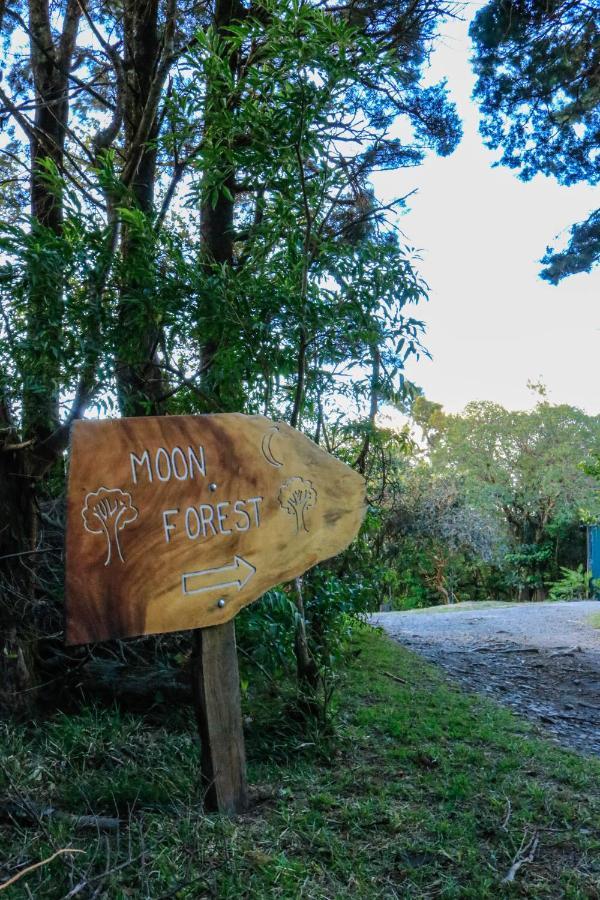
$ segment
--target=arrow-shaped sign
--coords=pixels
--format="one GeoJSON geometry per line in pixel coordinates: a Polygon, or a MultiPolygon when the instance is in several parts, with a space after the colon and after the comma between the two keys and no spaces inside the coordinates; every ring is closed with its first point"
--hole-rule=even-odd
{"type": "Polygon", "coordinates": [[[182,574],[182,593],[188,595],[234,587],[238,590],[245,586],[250,579],[256,572],[256,568],[243,558],[236,555],[233,563],[224,566],[186,573],[182,574]]]}
{"type": "Polygon", "coordinates": [[[365,485],[363,477],[284,422],[274,423],[266,417],[224,413],[215,415],[155,416],[77,421],[72,427],[67,512],[67,642],[74,644],[222,625],[274,586],[291,581],[316,564],[341,552],[358,532],[365,510],[365,485]]]}

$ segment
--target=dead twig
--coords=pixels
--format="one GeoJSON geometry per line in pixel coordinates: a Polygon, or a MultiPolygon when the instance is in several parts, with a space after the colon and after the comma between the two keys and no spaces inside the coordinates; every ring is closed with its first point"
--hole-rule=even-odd
{"type": "Polygon", "coordinates": [[[141,859],[142,853],[135,857],[130,856],[122,863],[109,868],[94,876],[87,877],[74,886],[61,900],[70,900],[86,889],[92,884],[99,881],[101,883],[109,876],[126,868],[137,863],[141,859]]]}
{"type": "Polygon", "coordinates": [[[501,884],[508,884],[513,882],[518,872],[522,866],[531,863],[534,859],[539,842],[539,833],[535,830],[529,841],[525,842],[525,836],[524,836],[519,849],[506,876],[502,880],[501,884]]]}
{"type": "Polygon", "coordinates": [[[406,680],[399,677],[389,672],[385,671],[383,674],[393,680],[397,682],[403,684],[407,684],[408,682],[406,680]]]}
{"type": "Polygon", "coordinates": [[[69,853],[72,854],[85,853],[86,851],[80,849],[70,848],[63,848],[58,850],[48,858],[26,867],[8,880],[0,884],[0,891],[2,891],[27,874],[51,862],[60,855],[69,853]]]}

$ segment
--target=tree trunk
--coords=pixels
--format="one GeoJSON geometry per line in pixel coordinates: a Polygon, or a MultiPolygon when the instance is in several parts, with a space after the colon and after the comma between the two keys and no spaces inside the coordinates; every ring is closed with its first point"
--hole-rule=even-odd
{"type": "Polygon", "coordinates": [[[32,261],[29,280],[30,288],[28,303],[28,331],[30,343],[39,345],[40,335],[44,336],[48,352],[31,356],[31,363],[24,389],[23,416],[25,438],[32,438],[39,442],[46,438],[58,427],[59,413],[60,353],[52,352],[62,344],[63,293],[61,255],[52,252],[51,235],[61,238],[63,223],[63,203],[59,183],[48,184],[54,170],[60,177],[63,170],[65,139],[69,113],[68,88],[68,73],[71,65],[81,11],[77,3],[71,0],[67,4],[61,37],[57,43],[52,36],[48,0],[29,0],[30,57],[35,96],[33,127],[29,134],[31,159],[30,194],[33,229],[40,228],[46,233],[41,236],[50,260],[41,268],[37,258],[32,261]]]}
{"type": "Polygon", "coordinates": [[[30,264],[27,310],[27,338],[32,346],[45,346],[45,353],[29,353],[29,364],[23,387],[21,434],[12,420],[4,395],[0,407],[0,424],[4,439],[0,443],[0,521],[4,524],[0,530],[0,706],[14,711],[30,703],[35,682],[35,629],[37,514],[36,486],[58,457],[58,450],[47,440],[59,429],[60,351],[63,340],[63,258],[60,248],[63,225],[63,201],[60,186],[69,113],[68,86],[81,12],[78,0],[67,0],[61,33],[58,39],[53,37],[48,0],[29,0],[30,61],[35,103],[32,127],[28,129],[30,148],[30,194],[32,230],[44,247],[44,266],[36,253],[30,264]]]}
{"type": "Polygon", "coordinates": [[[309,649],[306,627],[306,622],[302,588],[302,579],[297,577],[294,581],[295,601],[298,612],[298,618],[296,626],[294,641],[298,680],[303,706],[313,709],[315,705],[314,700],[315,693],[318,686],[319,676],[318,667],[309,649]]]}
{"type": "Polygon", "coordinates": [[[367,427],[361,450],[355,464],[357,471],[364,476],[366,471],[366,465],[372,437],[374,433],[376,425],[376,421],[379,405],[379,397],[381,366],[381,356],[379,348],[377,344],[373,344],[370,349],[371,353],[371,364],[372,368],[370,390],[370,406],[367,427]]]}
{"type": "MultiPolygon", "coordinates": [[[[225,175],[222,185],[214,196],[206,190],[201,207],[201,264],[209,276],[213,273],[215,266],[232,266],[234,254],[234,219],[235,173],[225,145],[221,154],[216,153],[213,162],[214,169],[225,175]]],[[[209,335],[201,335],[201,355],[204,372],[202,388],[207,400],[206,412],[223,411],[239,411],[239,399],[242,395],[237,389],[237,385],[224,385],[213,362],[224,335],[213,332],[209,335]]],[[[206,95],[203,140],[208,146],[223,147],[222,123],[217,109],[226,104],[231,110],[232,98],[222,96],[223,87],[220,82],[214,83],[209,79],[206,86],[206,95]]],[[[227,28],[245,15],[245,10],[239,0],[215,0],[213,28],[227,38],[227,28]]],[[[234,79],[239,65],[238,52],[229,54],[226,61],[234,79]]],[[[216,325],[222,320],[216,310],[211,319],[216,325]]],[[[207,173],[205,179],[210,179],[211,173],[207,173]]]]}
{"type": "Polygon", "coordinates": [[[167,69],[161,66],[175,22],[175,9],[170,4],[167,10],[162,42],[159,26],[159,1],[154,0],[141,4],[136,0],[126,0],[123,9],[124,57],[123,103],[125,140],[123,177],[128,188],[131,208],[141,214],[139,224],[123,223],[121,240],[122,272],[118,317],[119,339],[116,375],[121,413],[130,416],[160,414],[164,411],[161,399],[166,391],[159,364],[158,350],[162,332],[162,324],[156,310],[155,254],[153,224],[157,155],[156,141],[159,130],[158,114],[161,92],[167,69]]]}

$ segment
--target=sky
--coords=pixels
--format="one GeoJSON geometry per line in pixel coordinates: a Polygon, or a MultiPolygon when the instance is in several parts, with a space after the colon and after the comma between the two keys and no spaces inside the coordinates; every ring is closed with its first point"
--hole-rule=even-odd
{"type": "Polygon", "coordinates": [[[573,404],[595,414],[600,412],[598,383],[600,340],[600,267],[590,274],[571,276],[554,288],[539,278],[540,260],[548,243],[598,207],[598,190],[582,184],[567,188],[542,175],[525,184],[509,169],[492,166],[497,155],[485,148],[478,132],[478,109],[471,96],[475,80],[470,65],[469,21],[481,3],[467,5],[465,21],[448,23],[433,57],[430,77],[436,81],[445,77],[463,122],[464,138],[453,155],[444,159],[431,155],[419,169],[380,173],[373,178],[378,196],[385,202],[418,187],[418,193],[409,199],[410,211],[398,220],[406,243],[420,249],[420,271],[430,287],[430,302],[417,308],[417,316],[426,322],[425,344],[433,358],[407,364],[406,376],[421,386],[429,399],[442,403],[448,411],[459,411],[471,400],[491,400],[513,409],[531,408],[538,399],[526,385],[529,380],[546,384],[549,402],[573,404]]]}

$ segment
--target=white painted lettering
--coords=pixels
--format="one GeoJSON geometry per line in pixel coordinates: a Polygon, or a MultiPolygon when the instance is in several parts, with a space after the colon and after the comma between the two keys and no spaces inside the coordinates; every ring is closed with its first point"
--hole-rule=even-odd
{"type": "Polygon", "coordinates": [[[252,504],[254,509],[254,514],[255,524],[258,528],[260,524],[259,505],[263,499],[262,497],[255,497],[247,499],[245,504],[252,504]]]}
{"type": "Polygon", "coordinates": [[[194,464],[201,476],[206,477],[206,472],[204,450],[203,446],[199,446],[197,456],[192,447],[188,446],[189,477],[190,479],[194,479],[194,464]]]}
{"type": "Polygon", "coordinates": [[[145,449],[141,457],[137,457],[135,453],[130,453],[130,461],[133,484],[138,484],[137,478],[136,465],[141,466],[146,463],[148,478],[151,483],[153,479],[148,450],[145,449]]]}
{"type": "MultiPolygon", "coordinates": [[[[185,508],[184,514],[185,532],[189,540],[221,535],[227,536],[237,532],[245,532],[254,527],[259,527],[261,523],[260,516],[260,505],[264,498],[260,497],[254,497],[246,500],[224,501],[215,504],[203,503],[185,508]]],[[[171,520],[182,512],[178,507],[162,511],[163,529],[166,543],[170,543],[175,536],[178,526],[177,521],[171,520]]]]}
{"type": "Polygon", "coordinates": [[[187,537],[191,540],[198,538],[201,528],[201,522],[195,507],[189,507],[186,509],[185,520],[185,525],[187,537]],[[192,519],[194,519],[194,523],[195,531],[192,531],[191,525],[192,523],[192,519]]]}
{"type": "Polygon", "coordinates": [[[180,481],[188,479],[189,475],[188,465],[184,454],[180,447],[176,446],[171,452],[171,460],[173,473],[176,479],[180,481]]]}
{"type": "Polygon", "coordinates": [[[251,522],[250,523],[250,518],[244,507],[245,504],[243,500],[237,500],[234,504],[234,512],[239,516],[243,516],[245,521],[244,527],[238,522],[235,523],[235,529],[240,532],[244,532],[249,530],[251,522]]]}
{"type": "Polygon", "coordinates": [[[169,522],[168,517],[174,515],[178,514],[179,510],[178,508],[172,509],[164,510],[162,514],[163,518],[163,525],[165,536],[165,540],[168,544],[171,540],[170,533],[171,531],[175,530],[176,526],[175,524],[169,522]]]}
{"type": "Polygon", "coordinates": [[[213,519],[214,511],[212,506],[208,504],[200,504],[199,509],[203,535],[206,536],[207,532],[205,527],[209,525],[215,537],[217,533],[213,523],[213,519]]]}
{"type": "Polygon", "coordinates": [[[156,452],[155,461],[155,469],[158,479],[163,482],[169,481],[171,477],[171,462],[167,451],[160,446],[156,452]],[[161,473],[161,458],[166,462],[166,474],[161,473]]]}
{"type": "Polygon", "coordinates": [[[219,502],[216,506],[216,512],[219,530],[221,534],[228,535],[233,532],[229,529],[224,528],[224,524],[227,519],[227,514],[222,512],[222,508],[226,508],[230,506],[230,504],[228,501],[219,502]]]}

